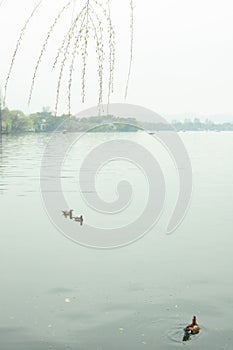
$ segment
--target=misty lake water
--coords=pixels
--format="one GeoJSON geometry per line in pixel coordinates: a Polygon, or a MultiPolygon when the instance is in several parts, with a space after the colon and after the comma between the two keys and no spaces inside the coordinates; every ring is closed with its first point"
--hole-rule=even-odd
{"type": "MultiPolygon", "coordinates": [[[[167,195],[165,209],[156,226],[140,240],[123,248],[111,250],[90,249],[74,243],[57,231],[45,212],[40,193],[40,165],[45,146],[51,135],[44,134],[17,136],[3,136],[0,154],[0,205],[1,215],[0,258],[1,294],[0,303],[0,348],[4,350],[41,350],[48,349],[63,350],[67,349],[94,350],[133,350],[144,349],[168,350],[187,346],[191,349],[207,350],[232,349],[233,337],[232,313],[233,307],[233,279],[232,274],[233,252],[233,133],[179,133],[189,154],[193,170],[193,193],[189,210],[183,222],[173,234],[166,235],[165,228],[174,206],[177,193],[177,178],[173,165],[158,146],[154,146],[159,154],[165,170],[167,195]],[[195,313],[202,331],[186,343],[182,342],[183,328],[195,313]]],[[[86,150],[112,138],[111,134],[89,134],[77,147],[77,152],[68,157],[64,165],[63,178],[63,189],[70,206],[77,210],[77,214],[83,214],[86,221],[99,226],[119,224],[113,216],[111,223],[97,212],[85,207],[77,193],[77,174],[80,161],[86,150]]],[[[139,215],[145,200],[146,184],[138,169],[131,164],[119,164],[107,165],[99,175],[98,190],[105,200],[111,200],[113,182],[117,183],[122,176],[134,181],[135,194],[131,209],[127,215],[121,214],[121,225],[139,215]]],[[[133,139],[143,137],[136,133],[126,133],[113,136],[133,139]]],[[[70,136],[60,134],[61,139],[70,136]]],[[[82,228],[77,223],[77,231],[82,228]]]]}

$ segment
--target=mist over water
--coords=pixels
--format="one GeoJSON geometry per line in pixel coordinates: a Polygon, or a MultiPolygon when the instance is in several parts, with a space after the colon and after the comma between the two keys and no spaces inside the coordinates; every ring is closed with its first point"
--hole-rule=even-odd
{"type": "MultiPolygon", "coordinates": [[[[209,350],[232,349],[233,326],[231,321],[233,304],[232,255],[233,167],[232,155],[233,143],[232,133],[187,133],[179,133],[189,153],[193,169],[193,193],[190,208],[183,222],[172,235],[165,235],[165,228],[172,211],[177,193],[177,177],[171,161],[162,149],[146,141],[151,152],[155,152],[164,171],[167,193],[165,209],[157,225],[147,234],[135,243],[120,249],[104,251],[86,248],[72,242],[57,231],[45,213],[40,192],[40,167],[42,156],[50,135],[44,134],[17,136],[4,136],[0,148],[0,208],[1,214],[0,259],[1,290],[0,307],[0,348],[6,350],[82,349],[119,350],[155,349],[164,350],[183,347],[183,329],[195,313],[201,328],[200,334],[185,343],[190,349],[209,350]]],[[[86,139],[73,150],[66,160],[61,174],[64,194],[77,215],[83,214],[86,221],[99,227],[120,226],[129,222],[142,211],[148,194],[145,179],[140,170],[132,165],[122,161],[107,165],[100,173],[97,179],[97,189],[106,201],[112,201],[116,193],[112,190],[122,177],[127,179],[133,184],[134,196],[130,207],[117,218],[113,216],[107,218],[87,207],[78,191],[78,171],[83,156],[99,142],[108,141],[110,134],[96,133],[87,135],[86,139]]],[[[139,141],[144,136],[137,133],[128,133],[114,136],[139,141]]],[[[82,230],[78,223],[77,230],[82,230]]],[[[54,152],[54,157],[60,156],[54,152]]]]}

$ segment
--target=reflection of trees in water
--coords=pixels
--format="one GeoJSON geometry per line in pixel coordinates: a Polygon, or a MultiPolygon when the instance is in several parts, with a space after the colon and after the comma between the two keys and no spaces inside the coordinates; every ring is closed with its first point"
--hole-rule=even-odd
{"type": "MultiPolygon", "coordinates": [[[[3,176],[3,169],[2,165],[3,161],[3,147],[2,142],[3,144],[2,135],[2,106],[1,89],[0,92],[0,182],[3,176]]],[[[1,181],[0,184],[0,193],[2,196],[3,192],[3,191],[1,187],[1,181]]],[[[1,2],[0,4],[1,6],[1,2]]]]}
{"type": "Polygon", "coordinates": [[[1,88],[0,90],[0,154],[2,154],[2,101],[1,92],[1,88]]]}
{"type": "Polygon", "coordinates": [[[2,135],[0,132],[0,193],[2,196],[3,192],[3,191],[1,187],[2,187],[1,184],[1,180],[3,177],[3,169],[2,165],[3,161],[3,152],[2,139],[2,135]]]}
{"type": "Polygon", "coordinates": [[[2,137],[2,107],[1,98],[1,94],[0,96],[0,134],[2,137]]]}
{"type": "MultiPolygon", "coordinates": [[[[2,196],[3,192],[2,186],[1,182],[3,178],[3,145],[2,134],[0,131],[0,193],[2,196]]],[[[1,106],[0,108],[1,110],[1,106]]]]}

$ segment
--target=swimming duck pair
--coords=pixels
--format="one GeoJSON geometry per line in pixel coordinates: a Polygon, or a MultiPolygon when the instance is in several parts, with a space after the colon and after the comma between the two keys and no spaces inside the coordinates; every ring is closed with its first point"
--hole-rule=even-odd
{"type": "Polygon", "coordinates": [[[68,216],[72,221],[72,219],[77,222],[80,222],[80,225],[84,224],[83,223],[83,218],[82,214],[80,217],[76,216],[78,217],[73,217],[73,211],[75,210],[71,209],[69,210],[62,210],[63,217],[64,215],[66,219],[68,216]]]}

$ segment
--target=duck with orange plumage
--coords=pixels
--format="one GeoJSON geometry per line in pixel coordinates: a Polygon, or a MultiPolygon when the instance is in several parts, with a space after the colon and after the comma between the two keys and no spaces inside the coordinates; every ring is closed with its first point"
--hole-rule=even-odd
{"type": "Polygon", "coordinates": [[[188,325],[184,328],[184,332],[183,341],[185,341],[189,340],[191,335],[198,334],[200,330],[200,328],[197,322],[196,317],[197,316],[193,316],[192,321],[192,323],[188,325]]]}

